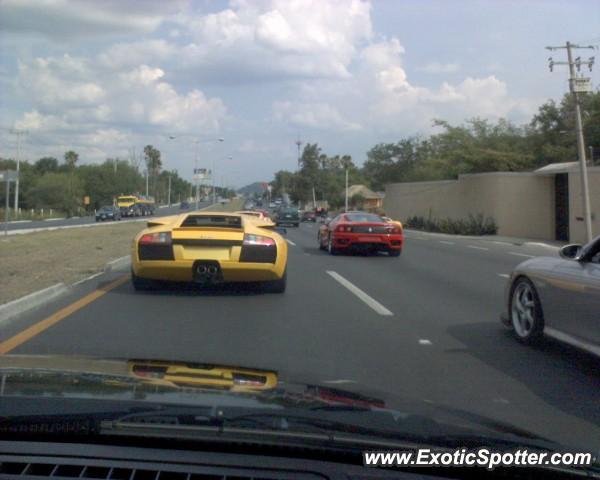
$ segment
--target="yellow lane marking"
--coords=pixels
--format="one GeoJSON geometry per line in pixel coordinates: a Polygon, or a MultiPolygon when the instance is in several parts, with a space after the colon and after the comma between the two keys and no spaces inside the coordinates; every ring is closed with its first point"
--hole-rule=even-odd
{"type": "Polygon", "coordinates": [[[6,354],[27,341],[51,327],[70,315],[96,300],[110,291],[125,283],[130,278],[129,275],[125,275],[103,287],[94,291],[56,312],[50,316],[26,329],[7,340],[0,343],[0,355],[6,354]]]}

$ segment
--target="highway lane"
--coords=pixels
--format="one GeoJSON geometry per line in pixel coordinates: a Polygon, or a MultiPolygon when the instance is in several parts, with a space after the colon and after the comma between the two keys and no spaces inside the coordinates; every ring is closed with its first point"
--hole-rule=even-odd
{"type": "MultiPolygon", "coordinates": [[[[549,252],[543,247],[496,244],[465,238],[449,238],[410,232],[401,258],[382,256],[330,256],[316,247],[316,225],[304,224],[298,229],[287,229],[290,246],[288,289],[284,295],[265,295],[253,289],[232,287],[206,292],[192,288],[153,293],[135,293],[128,281],[16,347],[9,353],[78,354],[119,357],[149,357],[244,365],[278,370],[283,378],[314,379],[342,384],[356,382],[373,388],[462,409],[509,422],[563,443],[600,448],[600,379],[597,359],[550,341],[535,349],[519,345],[498,321],[506,273],[527,256],[549,252]],[[377,303],[393,315],[377,310],[377,303]]],[[[0,328],[0,338],[7,339],[50,314],[127,272],[112,272],[79,286],[69,297],[0,328]]]]}
{"type": "MultiPolygon", "coordinates": [[[[92,224],[96,223],[94,216],[81,216],[83,217],[62,218],[42,220],[32,221],[23,221],[9,222],[7,228],[8,231],[17,230],[40,229],[40,228],[57,227],[92,224]]],[[[179,206],[172,206],[158,209],[157,208],[155,216],[162,216],[174,214],[179,212],[179,206]]],[[[5,227],[4,223],[0,223],[0,233],[4,231],[5,227]]],[[[210,202],[201,202],[200,208],[207,206],[210,202]]],[[[132,217],[135,218],[152,218],[150,217],[132,217]]],[[[123,217],[123,220],[131,219],[128,217],[123,217]]]]}

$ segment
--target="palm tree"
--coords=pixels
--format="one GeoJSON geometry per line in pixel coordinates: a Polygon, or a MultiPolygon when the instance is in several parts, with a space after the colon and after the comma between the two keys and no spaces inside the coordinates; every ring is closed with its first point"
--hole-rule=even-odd
{"type": "Polygon", "coordinates": [[[73,209],[73,205],[76,201],[73,197],[73,177],[75,166],[77,162],[79,157],[77,153],[72,150],[68,150],[70,151],[65,152],[64,157],[65,162],[69,168],[70,172],[70,178],[69,193],[67,211],[67,215],[70,216],[73,209]]]}

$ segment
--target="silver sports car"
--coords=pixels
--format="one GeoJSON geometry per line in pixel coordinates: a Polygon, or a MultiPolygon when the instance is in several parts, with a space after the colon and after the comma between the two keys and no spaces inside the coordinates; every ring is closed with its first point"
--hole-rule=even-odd
{"type": "Polygon", "coordinates": [[[561,248],[559,257],[539,257],[528,260],[518,265],[510,276],[505,292],[505,310],[501,316],[503,322],[512,329],[517,339],[524,343],[533,343],[545,335],[600,356],[600,236],[585,246],[571,244],[561,248]]]}

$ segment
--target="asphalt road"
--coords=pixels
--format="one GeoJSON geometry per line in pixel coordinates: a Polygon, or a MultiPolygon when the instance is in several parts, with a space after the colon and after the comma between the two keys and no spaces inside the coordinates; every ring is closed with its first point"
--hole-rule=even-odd
{"type": "MultiPolygon", "coordinates": [[[[53,227],[59,227],[90,224],[95,223],[95,216],[82,216],[84,217],[60,218],[33,221],[25,220],[8,222],[7,231],[18,230],[37,229],[53,227]]],[[[155,212],[156,216],[161,216],[179,213],[179,206],[173,206],[157,209],[155,212]]],[[[201,208],[207,206],[210,202],[203,202],[198,206],[201,208]]],[[[5,227],[4,223],[0,223],[0,233],[4,231],[5,227]]],[[[129,217],[123,217],[123,220],[129,220],[129,217]]],[[[134,218],[150,218],[148,217],[131,217],[134,218]]]]}
{"type": "MultiPolygon", "coordinates": [[[[520,346],[498,320],[507,273],[528,256],[557,253],[544,247],[408,232],[403,256],[330,256],[316,247],[316,224],[304,224],[298,229],[287,229],[290,248],[286,294],[264,294],[251,289],[224,288],[207,292],[195,289],[175,289],[163,292],[135,293],[128,280],[8,352],[20,354],[77,354],[115,357],[171,359],[240,365],[279,370],[281,378],[326,381],[339,386],[356,383],[409,398],[421,399],[502,420],[564,444],[600,450],[600,360],[549,340],[535,348],[520,346]]],[[[0,328],[0,338],[8,339],[82,297],[126,275],[125,271],[108,273],[77,286],[69,296],[0,328]]]]}

